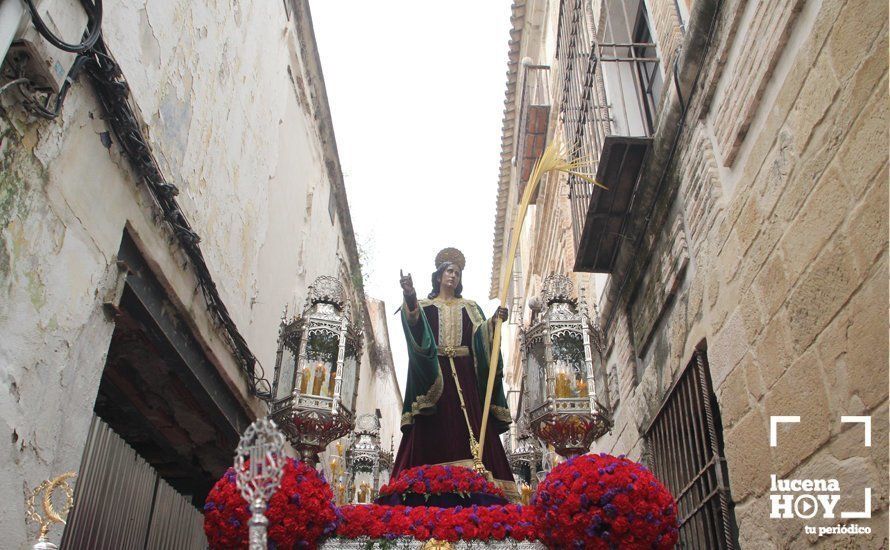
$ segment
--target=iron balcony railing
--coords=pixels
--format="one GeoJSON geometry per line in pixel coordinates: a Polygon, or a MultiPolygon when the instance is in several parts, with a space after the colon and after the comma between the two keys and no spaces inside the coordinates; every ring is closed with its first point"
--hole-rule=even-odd
{"type": "MultiPolygon", "coordinates": [[[[560,119],[566,142],[570,150],[586,159],[593,174],[597,173],[609,136],[648,137],[652,136],[657,104],[661,90],[661,77],[655,45],[651,40],[645,6],[641,0],[602,0],[599,29],[594,25],[589,0],[562,0],[557,45],[560,119]]],[[[568,180],[574,243],[578,247],[595,190],[593,184],[571,175],[568,180]]],[[[613,194],[610,200],[615,200],[617,194],[613,194]]]]}

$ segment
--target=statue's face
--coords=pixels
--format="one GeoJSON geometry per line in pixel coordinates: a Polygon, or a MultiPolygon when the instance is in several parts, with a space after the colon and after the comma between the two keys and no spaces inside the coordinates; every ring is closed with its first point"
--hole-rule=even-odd
{"type": "Polygon", "coordinates": [[[441,279],[440,282],[442,287],[446,287],[453,290],[460,284],[462,273],[460,269],[457,265],[451,264],[444,271],[441,275],[441,279]]]}

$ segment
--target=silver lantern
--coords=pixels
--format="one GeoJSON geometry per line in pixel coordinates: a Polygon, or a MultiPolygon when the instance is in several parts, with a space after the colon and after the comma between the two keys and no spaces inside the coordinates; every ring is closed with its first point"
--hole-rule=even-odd
{"type": "Polygon", "coordinates": [[[349,433],[354,424],[354,414],[357,392],[362,340],[360,325],[351,321],[342,284],[334,277],[320,276],[310,285],[306,305],[302,313],[292,319],[283,319],[280,329],[273,385],[274,398],[271,416],[306,463],[314,466],[318,460],[318,454],[331,442],[349,433]]]}
{"type": "Polygon", "coordinates": [[[518,423],[516,435],[516,442],[506,453],[509,464],[514,474],[520,481],[532,485],[536,484],[535,474],[539,469],[543,451],[540,443],[528,428],[526,421],[522,417],[518,423]]]}
{"type": "Polygon", "coordinates": [[[585,303],[573,299],[573,284],[567,276],[560,274],[551,274],[543,281],[541,297],[536,304],[537,311],[532,324],[522,335],[523,357],[525,361],[523,388],[527,420],[533,433],[554,448],[560,456],[571,457],[586,453],[593,441],[606,433],[612,427],[608,411],[597,399],[593,354],[599,339],[599,331],[591,324],[585,303]]]}
{"type": "Polygon", "coordinates": [[[353,438],[348,452],[347,459],[350,475],[350,485],[353,489],[353,503],[371,503],[376,496],[380,486],[381,453],[380,432],[380,423],[375,414],[362,414],[357,419],[353,438]]]}

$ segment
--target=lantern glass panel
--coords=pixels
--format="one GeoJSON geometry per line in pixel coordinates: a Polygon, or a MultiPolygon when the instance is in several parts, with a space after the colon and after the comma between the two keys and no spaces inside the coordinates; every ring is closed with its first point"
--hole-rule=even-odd
{"type": "Polygon", "coordinates": [[[334,386],[336,365],[339,348],[339,339],[336,333],[325,330],[309,331],[306,348],[306,362],[302,367],[301,393],[309,395],[332,397],[334,386]]]}
{"type": "Polygon", "coordinates": [[[533,410],[543,403],[547,398],[545,348],[543,341],[539,339],[530,343],[529,351],[527,355],[526,376],[526,382],[528,389],[528,396],[529,402],[527,411],[533,410]]]}
{"type": "Polygon", "coordinates": [[[551,337],[554,362],[553,367],[555,383],[555,393],[557,398],[579,398],[588,397],[585,357],[582,336],[580,332],[572,331],[563,331],[551,337]]]}
{"type": "Polygon", "coordinates": [[[347,410],[354,412],[356,392],[356,386],[358,374],[358,361],[356,349],[352,342],[348,340],[346,344],[340,395],[341,401],[347,410]]]}
{"type": "Polygon", "coordinates": [[[282,350],[281,368],[278,374],[278,386],[277,384],[275,399],[282,399],[288,397],[292,392],[294,387],[295,381],[297,357],[295,353],[288,347],[284,346],[282,350]]]}

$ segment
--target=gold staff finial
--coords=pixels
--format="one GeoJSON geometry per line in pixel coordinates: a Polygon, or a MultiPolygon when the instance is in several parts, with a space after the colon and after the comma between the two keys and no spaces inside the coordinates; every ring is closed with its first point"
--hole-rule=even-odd
{"type": "Polygon", "coordinates": [[[33,490],[26,500],[27,516],[27,522],[35,523],[38,527],[38,542],[34,545],[35,549],[54,549],[58,547],[47,540],[47,535],[52,525],[56,523],[64,524],[68,513],[73,505],[73,491],[68,480],[77,476],[75,472],[66,472],[54,478],[44,481],[33,490]],[[54,507],[52,500],[53,494],[61,488],[65,496],[65,501],[61,509],[57,511],[54,507]],[[42,493],[41,506],[43,513],[42,517],[36,508],[35,503],[37,498],[42,493]]]}

